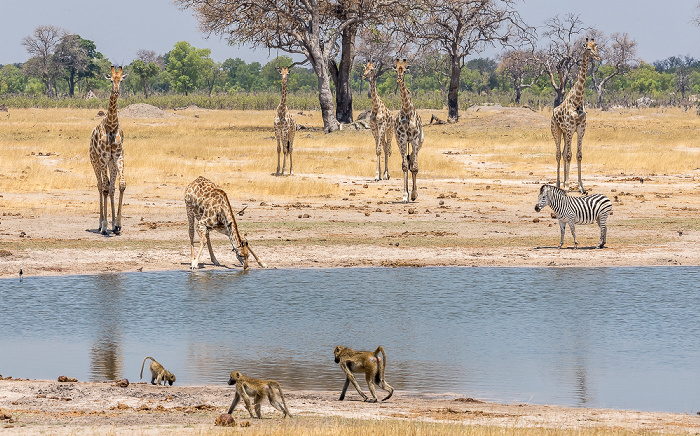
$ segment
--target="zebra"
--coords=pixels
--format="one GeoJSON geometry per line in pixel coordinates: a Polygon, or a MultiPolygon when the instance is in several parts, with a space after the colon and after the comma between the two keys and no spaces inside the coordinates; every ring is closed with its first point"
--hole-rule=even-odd
{"type": "Polygon", "coordinates": [[[569,197],[566,191],[557,187],[550,185],[543,185],[540,190],[537,204],[535,206],[535,211],[540,212],[547,204],[554,211],[559,222],[561,233],[561,240],[558,248],[561,248],[563,244],[566,224],[569,223],[574,241],[574,248],[577,248],[577,242],[574,224],[590,224],[597,222],[601,231],[599,244],[596,248],[603,248],[606,242],[606,221],[608,217],[612,212],[612,203],[609,198],[601,194],[594,194],[585,196],[569,197]]]}

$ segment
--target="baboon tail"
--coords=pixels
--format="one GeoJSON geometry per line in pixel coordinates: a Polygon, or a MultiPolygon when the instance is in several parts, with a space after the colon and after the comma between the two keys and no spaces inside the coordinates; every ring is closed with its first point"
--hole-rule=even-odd
{"type": "Polygon", "coordinates": [[[291,414],[286,404],[285,398],[282,391],[281,387],[278,382],[274,382],[274,386],[278,391],[280,395],[282,402],[283,407],[284,405],[284,412],[285,416],[287,416],[291,417],[291,414]]]}
{"type": "Polygon", "coordinates": [[[142,363],[142,366],[140,375],[140,379],[142,379],[143,370],[146,360],[151,359],[153,361],[155,361],[152,357],[148,356],[146,357],[145,357],[142,363]]]}
{"type": "Polygon", "coordinates": [[[386,362],[386,357],[385,352],[382,346],[378,346],[376,350],[375,350],[373,354],[377,358],[378,362],[378,369],[377,373],[375,377],[375,383],[380,383],[384,378],[384,374],[386,362]],[[381,352],[382,355],[381,358],[377,355],[381,352]]]}

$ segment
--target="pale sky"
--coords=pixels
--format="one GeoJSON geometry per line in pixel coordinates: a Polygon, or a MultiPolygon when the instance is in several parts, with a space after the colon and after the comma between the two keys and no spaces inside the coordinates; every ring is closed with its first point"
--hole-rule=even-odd
{"type": "MultiPolygon", "coordinates": [[[[152,50],[161,55],[170,50],[177,41],[187,41],[197,48],[211,48],[214,61],[239,57],[248,62],[257,61],[264,64],[279,53],[229,46],[217,36],[206,37],[199,32],[197,22],[190,10],[181,11],[169,0],[120,0],[114,1],[90,0],[0,0],[0,64],[23,62],[29,57],[21,42],[23,37],[31,35],[36,27],[43,25],[55,25],[96,43],[97,49],[116,65],[127,64],[134,60],[139,49],[152,50]]],[[[691,24],[690,20],[700,0],[585,0],[579,1],[557,0],[525,0],[518,3],[517,9],[528,25],[540,27],[547,18],[572,12],[579,15],[585,26],[595,27],[606,33],[626,32],[638,42],[638,56],[649,63],[676,55],[688,55],[700,59],[700,27],[691,24]]],[[[488,56],[498,52],[489,51],[488,56]]]]}

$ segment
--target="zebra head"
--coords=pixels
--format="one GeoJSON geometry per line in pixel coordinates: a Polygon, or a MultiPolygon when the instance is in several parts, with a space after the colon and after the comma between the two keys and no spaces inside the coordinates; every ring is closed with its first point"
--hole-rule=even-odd
{"type": "Polygon", "coordinates": [[[548,185],[542,185],[538,198],[538,202],[535,206],[535,211],[540,212],[543,208],[549,204],[549,194],[551,190],[552,186],[548,185]]]}

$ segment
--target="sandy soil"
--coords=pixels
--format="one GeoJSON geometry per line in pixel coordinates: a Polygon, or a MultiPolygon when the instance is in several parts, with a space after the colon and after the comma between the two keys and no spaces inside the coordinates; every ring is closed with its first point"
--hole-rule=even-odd
{"type": "MultiPolygon", "coordinates": [[[[216,417],[226,412],[232,400],[234,390],[227,386],[177,386],[168,387],[154,386],[144,383],[131,384],[127,387],[118,387],[111,383],[60,383],[56,381],[0,380],[0,416],[4,414],[12,417],[0,421],[1,434],[127,434],[134,431],[140,434],[156,434],[164,432],[193,433],[213,428],[216,417]]],[[[354,392],[343,402],[337,401],[338,392],[296,391],[285,393],[290,410],[294,416],[335,416],[364,419],[406,419],[428,421],[457,422],[467,424],[514,427],[542,427],[562,429],[582,429],[602,427],[636,430],[694,433],[700,432],[700,416],[680,414],[636,412],[604,409],[571,408],[545,405],[484,403],[474,399],[424,395],[418,396],[398,391],[389,401],[379,404],[363,403],[354,392]]],[[[265,421],[250,420],[240,404],[233,415],[238,422],[247,421],[256,426],[266,426],[265,421]]],[[[262,410],[263,418],[280,419],[281,415],[265,403],[262,410]]]]}
{"type": "MultiPolygon", "coordinates": [[[[580,249],[574,251],[571,236],[567,230],[564,249],[558,250],[559,226],[548,210],[540,213],[533,211],[540,184],[553,181],[550,173],[514,172],[509,167],[455,150],[444,153],[469,169],[461,180],[419,177],[419,197],[417,203],[401,204],[401,180],[374,181],[371,174],[365,178],[295,173],[296,180],[321,179],[338,184],[343,195],[331,197],[322,192],[305,198],[241,198],[229,192],[236,209],[248,206],[238,223],[256,252],[271,268],[311,268],[381,266],[625,266],[700,265],[700,219],[700,167],[690,174],[666,175],[586,174],[587,189],[607,195],[613,200],[613,214],[609,220],[607,248],[593,251],[599,235],[598,226],[577,226],[580,249]]],[[[98,235],[97,193],[92,190],[21,194],[0,193],[0,278],[14,278],[22,268],[25,279],[40,275],[179,270],[189,268],[190,252],[183,196],[186,183],[178,186],[156,182],[127,187],[122,235],[98,235]]],[[[96,434],[135,430],[144,435],[174,426],[183,432],[212,427],[215,417],[226,410],[232,390],[224,386],[158,388],[140,383],[122,389],[106,383],[72,383],[4,380],[0,382],[0,406],[13,416],[0,422],[2,433],[96,434]]],[[[393,417],[489,424],[575,428],[598,426],[700,433],[700,416],[601,410],[513,404],[505,405],[400,393],[383,405],[372,405],[354,401],[338,402],[334,392],[288,392],[290,407],[295,415],[333,415],[364,418],[393,417]]],[[[212,266],[205,249],[200,266],[205,269],[240,268],[222,235],[212,236],[221,267],[212,266]]]]}

